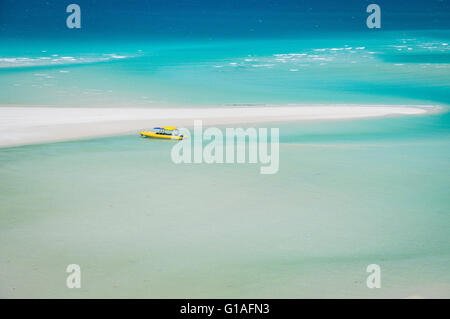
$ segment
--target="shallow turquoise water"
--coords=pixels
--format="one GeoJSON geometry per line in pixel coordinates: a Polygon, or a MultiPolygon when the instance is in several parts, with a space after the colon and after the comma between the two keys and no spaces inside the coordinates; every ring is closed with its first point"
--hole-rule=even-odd
{"type": "Polygon", "coordinates": [[[281,129],[280,172],[274,175],[259,175],[259,164],[172,164],[169,152],[174,144],[128,136],[8,148],[0,151],[0,202],[2,214],[0,245],[2,249],[2,282],[0,294],[4,297],[330,297],[404,297],[415,295],[430,297],[448,297],[450,292],[448,269],[450,241],[448,231],[450,224],[448,179],[450,152],[448,113],[355,121],[331,121],[272,125],[281,129]],[[70,290],[65,287],[65,266],[77,262],[82,268],[82,290],[70,290]],[[382,270],[382,290],[369,290],[365,285],[367,264],[378,263],[382,270]]]}
{"type": "Polygon", "coordinates": [[[450,33],[444,30],[436,31],[388,31],[379,33],[356,32],[315,34],[289,39],[268,39],[160,40],[138,38],[125,40],[109,41],[54,40],[4,39],[0,45],[0,85],[4,88],[0,93],[0,102],[16,104],[73,105],[120,105],[124,106],[187,105],[195,106],[246,103],[254,104],[281,103],[302,103],[446,104],[450,102],[449,62],[450,52],[450,33]]]}

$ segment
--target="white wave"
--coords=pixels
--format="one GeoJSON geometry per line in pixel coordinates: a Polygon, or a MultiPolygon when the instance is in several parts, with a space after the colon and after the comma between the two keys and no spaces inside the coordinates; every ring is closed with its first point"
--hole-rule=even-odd
{"type": "Polygon", "coordinates": [[[106,62],[110,61],[114,59],[120,59],[131,58],[131,56],[112,54],[97,56],[88,55],[86,56],[63,56],[61,57],[57,54],[53,54],[49,56],[25,57],[0,57],[0,68],[21,67],[45,66],[50,65],[61,65],[78,64],[89,63],[106,62]]]}
{"type": "Polygon", "coordinates": [[[254,68],[275,68],[286,71],[295,72],[301,68],[315,66],[322,66],[337,63],[347,63],[352,64],[377,59],[371,54],[376,54],[379,52],[367,51],[365,46],[353,46],[345,45],[344,47],[314,48],[306,49],[299,52],[283,53],[277,53],[267,56],[258,56],[258,58],[244,56],[235,59],[212,64],[211,67],[220,68],[234,66],[238,66],[249,69],[254,68]]]}
{"type": "Polygon", "coordinates": [[[252,65],[252,67],[271,67],[274,65],[272,64],[254,64],[256,65],[252,65]]]}

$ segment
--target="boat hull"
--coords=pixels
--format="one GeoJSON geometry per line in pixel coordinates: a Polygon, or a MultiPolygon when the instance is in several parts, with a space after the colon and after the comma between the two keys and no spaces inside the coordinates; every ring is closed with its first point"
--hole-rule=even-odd
{"type": "Polygon", "coordinates": [[[153,138],[164,139],[182,140],[184,138],[181,136],[176,136],[159,134],[152,132],[142,131],[140,132],[141,136],[153,138]]]}

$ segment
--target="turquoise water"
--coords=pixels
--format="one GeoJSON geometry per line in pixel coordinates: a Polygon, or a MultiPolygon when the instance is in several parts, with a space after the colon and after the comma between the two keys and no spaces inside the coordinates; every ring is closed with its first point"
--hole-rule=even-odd
{"type": "Polygon", "coordinates": [[[259,164],[222,165],[218,164],[172,164],[169,153],[174,144],[128,136],[8,148],[0,152],[0,190],[2,218],[0,244],[2,248],[2,282],[0,294],[4,297],[287,297],[448,297],[450,292],[448,265],[450,258],[448,229],[450,225],[448,179],[450,152],[448,113],[425,116],[415,116],[354,121],[295,123],[279,125],[281,136],[279,173],[274,175],[259,175],[259,164]],[[65,287],[65,266],[77,262],[82,268],[82,289],[70,290],[65,287]],[[373,263],[380,264],[382,271],[382,289],[366,289],[366,266],[373,263]]]}
{"type": "Polygon", "coordinates": [[[55,105],[59,106],[112,105],[128,106],[187,105],[195,106],[231,104],[330,103],[411,104],[448,104],[450,100],[449,62],[450,58],[450,34],[447,30],[434,31],[388,31],[381,33],[356,32],[315,34],[291,39],[272,39],[156,40],[131,39],[120,41],[88,41],[60,39],[54,40],[5,39],[0,45],[0,84],[4,89],[0,91],[0,102],[14,104],[55,105]]]}
{"type": "Polygon", "coordinates": [[[171,142],[146,140],[134,135],[27,146],[0,149],[0,297],[174,297],[289,297],[450,297],[449,201],[450,141],[450,34],[449,30],[388,30],[381,32],[307,32],[297,36],[195,37],[74,38],[66,37],[0,37],[0,105],[162,107],[287,104],[415,104],[440,105],[441,113],[345,121],[317,121],[269,125],[280,128],[280,171],[274,175],[259,175],[259,165],[173,164],[170,159],[171,142]],[[67,290],[65,267],[74,262],[82,267],[82,289],[67,290]],[[370,290],[365,286],[367,264],[378,263],[382,270],[382,288],[370,290]]]}

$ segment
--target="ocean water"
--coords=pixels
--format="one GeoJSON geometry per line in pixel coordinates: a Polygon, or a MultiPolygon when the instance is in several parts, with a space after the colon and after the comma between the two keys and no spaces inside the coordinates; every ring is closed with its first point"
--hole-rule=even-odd
{"type": "Polygon", "coordinates": [[[121,42],[99,41],[93,44],[89,41],[45,40],[30,44],[28,39],[18,43],[14,40],[8,39],[1,43],[0,72],[0,85],[4,88],[0,93],[1,103],[67,106],[99,105],[104,106],[130,106],[185,105],[196,106],[234,104],[341,103],[402,104],[445,104],[450,102],[449,85],[450,35],[448,31],[425,31],[419,32],[387,31],[382,33],[352,32],[311,35],[293,39],[247,39],[142,41],[138,39],[121,42]]]}
{"type": "Polygon", "coordinates": [[[273,125],[281,129],[280,170],[276,175],[259,175],[259,164],[174,164],[170,159],[171,143],[142,139],[135,135],[2,149],[0,160],[2,275],[1,296],[6,297],[298,297],[445,297],[449,295],[448,261],[450,256],[448,228],[450,223],[448,182],[450,139],[446,114],[352,121],[273,125]],[[82,268],[82,289],[70,290],[65,287],[65,266],[77,262],[82,268]],[[373,263],[380,264],[382,271],[382,289],[366,288],[366,266],[373,263]]]}
{"type": "Polygon", "coordinates": [[[449,174],[450,168],[450,34],[448,1],[379,1],[383,9],[383,29],[365,29],[365,1],[349,1],[344,8],[332,1],[228,2],[219,5],[200,1],[156,3],[152,1],[108,2],[79,1],[83,11],[82,30],[66,30],[64,5],[56,1],[32,2],[4,0],[0,6],[0,105],[19,105],[147,107],[220,107],[232,105],[341,104],[366,104],[439,105],[440,113],[345,121],[317,121],[266,125],[280,128],[280,169],[276,175],[260,175],[259,164],[173,164],[169,157],[173,142],[147,140],[134,135],[5,148],[0,149],[0,297],[87,297],[235,297],[446,297],[450,296],[449,174]],[[82,289],[67,289],[65,268],[74,262],[82,267],[82,289]],[[366,288],[367,264],[381,265],[382,289],[366,288]]]}

